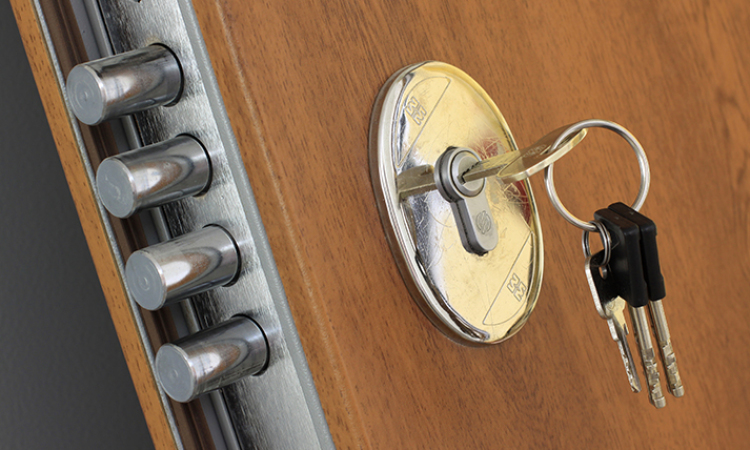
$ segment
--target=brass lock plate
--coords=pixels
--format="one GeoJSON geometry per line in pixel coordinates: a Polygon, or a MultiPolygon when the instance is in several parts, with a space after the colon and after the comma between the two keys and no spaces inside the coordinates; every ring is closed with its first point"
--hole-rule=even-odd
{"type": "Polygon", "coordinates": [[[498,343],[514,335],[527,321],[536,303],[541,286],[543,263],[543,244],[536,206],[530,185],[526,180],[505,184],[496,177],[487,178],[483,195],[487,196],[492,216],[497,227],[498,245],[482,256],[464,250],[450,205],[437,190],[404,190],[405,178],[417,176],[428,180],[438,158],[450,147],[462,147],[472,150],[482,159],[509,152],[517,152],[518,148],[500,111],[482,88],[461,69],[439,62],[425,62],[401,69],[387,81],[376,99],[371,122],[369,151],[372,181],[382,220],[392,252],[411,294],[431,321],[449,337],[463,344],[476,345],[498,343]]]}

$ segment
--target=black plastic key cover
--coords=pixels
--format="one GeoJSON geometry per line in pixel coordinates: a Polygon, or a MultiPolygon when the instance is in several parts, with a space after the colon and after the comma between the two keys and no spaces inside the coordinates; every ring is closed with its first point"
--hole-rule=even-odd
{"type": "Polygon", "coordinates": [[[640,231],[638,225],[609,209],[602,209],[595,212],[595,219],[601,222],[608,231],[612,240],[612,249],[611,258],[607,270],[607,277],[612,277],[619,296],[626,300],[632,307],[643,307],[649,302],[647,287],[644,277],[644,273],[640,248],[640,231]]]}
{"type": "Polygon", "coordinates": [[[626,218],[637,225],[640,230],[642,263],[644,271],[644,275],[647,286],[649,300],[654,301],[663,299],[666,295],[664,279],[660,270],[660,265],[656,240],[657,231],[655,223],[652,220],[623,203],[616,203],[609,206],[609,209],[626,218]]]}

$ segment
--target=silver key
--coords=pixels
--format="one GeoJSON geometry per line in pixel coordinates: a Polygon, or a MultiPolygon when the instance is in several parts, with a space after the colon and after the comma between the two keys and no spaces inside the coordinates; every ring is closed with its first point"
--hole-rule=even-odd
{"type": "Polygon", "coordinates": [[[629,309],[634,328],[634,333],[638,344],[644,370],[649,390],[649,400],[657,409],[666,406],[666,401],[664,397],[661,385],[657,366],[655,353],[650,335],[648,318],[645,310],[647,306],[635,308],[629,305],[629,309]]]}
{"type": "Polygon", "coordinates": [[[627,304],[623,299],[611,292],[601,275],[599,269],[605,252],[600,252],[586,257],[585,268],[587,277],[597,311],[601,317],[607,321],[612,339],[617,343],[620,353],[632,391],[637,393],[641,391],[641,384],[633,358],[627,340],[628,329],[624,315],[624,310],[627,304]]]}
{"type": "Polygon", "coordinates": [[[657,340],[661,353],[662,360],[666,373],[668,388],[671,394],[676,397],[682,397],[684,394],[684,389],[678,369],[674,352],[672,347],[670,334],[662,302],[661,300],[650,301],[649,306],[657,340]]]}

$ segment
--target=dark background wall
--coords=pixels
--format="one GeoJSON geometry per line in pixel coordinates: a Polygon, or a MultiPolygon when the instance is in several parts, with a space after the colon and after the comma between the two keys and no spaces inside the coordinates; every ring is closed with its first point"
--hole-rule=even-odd
{"type": "Polygon", "coordinates": [[[9,3],[0,0],[0,195],[0,389],[0,449],[142,449],[153,448],[122,354],[64,176],[9,3]]]}

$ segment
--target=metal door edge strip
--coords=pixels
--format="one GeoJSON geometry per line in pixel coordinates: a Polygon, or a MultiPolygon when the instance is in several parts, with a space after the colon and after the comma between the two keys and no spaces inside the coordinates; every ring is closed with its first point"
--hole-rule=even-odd
{"type": "MultiPolygon", "coordinates": [[[[214,395],[214,401],[223,396],[241,448],[284,448],[292,443],[297,448],[335,448],[325,418],[270,249],[236,141],[223,105],[220,93],[192,5],[186,0],[168,0],[146,14],[136,8],[148,8],[150,1],[103,3],[90,1],[87,8],[91,15],[92,3],[99,9],[110,36],[98,39],[99,43],[110,41],[115,52],[130,50],[129,45],[144,45],[131,35],[117,35],[119,27],[145,21],[152,25],[148,39],[159,38],[192,67],[185,68],[185,84],[191,86],[191,105],[183,107],[170,107],[168,113],[149,111],[134,115],[144,143],[151,143],[165,135],[184,133],[186,120],[195,119],[201,135],[209,135],[212,160],[221,180],[211,196],[222,198],[221,204],[208,202],[206,198],[182,200],[164,208],[168,230],[158,216],[154,222],[161,236],[178,235],[209,223],[219,223],[230,229],[241,244],[244,270],[243,275],[235,285],[196,296],[191,301],[201,325],[207,327],[223,321],[236,314],[249,313],[279,338],[271,345],[274,355],[269,372],[259,377],[251,377],[223,389],[223,395],[214,395]],[[174,121],[176,112],[190,108],[189,112],[174,121]],[[282,423],[270,423],[271,417],[289,418],[282,423]],[[180,27],[168,26],[176,20],[180,22],[180,27]],[[173,212],[180,212],[176,221],[173,212]]],[[[124,274],[124,262],[117,246],[106,211],[98,204],[99,212],[107,228],[107,237],[116,257],[120,274],[124,274]]],[[[94,187],[95,175],[81,138],[77,133],[79,151],[86,166],[87,177],[94,187]]],[[[131,295],[130,306],[138,322],[141,341],[148,342],[138,308],[131,295]]],[[[136,126],[131,118],[123,123],[132,142],[136,126]]],[[[64,76],[56,65],[58,82],[64,95],[64,76]]],[[[169,416],[171,432],[179,439],[174,418],[169,416]]],[[[153,367],[154,353],[147,344],[149,360],[153,367]]],[[[78,123],[69,110],[69,117],[78,133],[78,123]]],[[[161,402],[169,409],[164,392],[160,389],[161,402]]]]}

